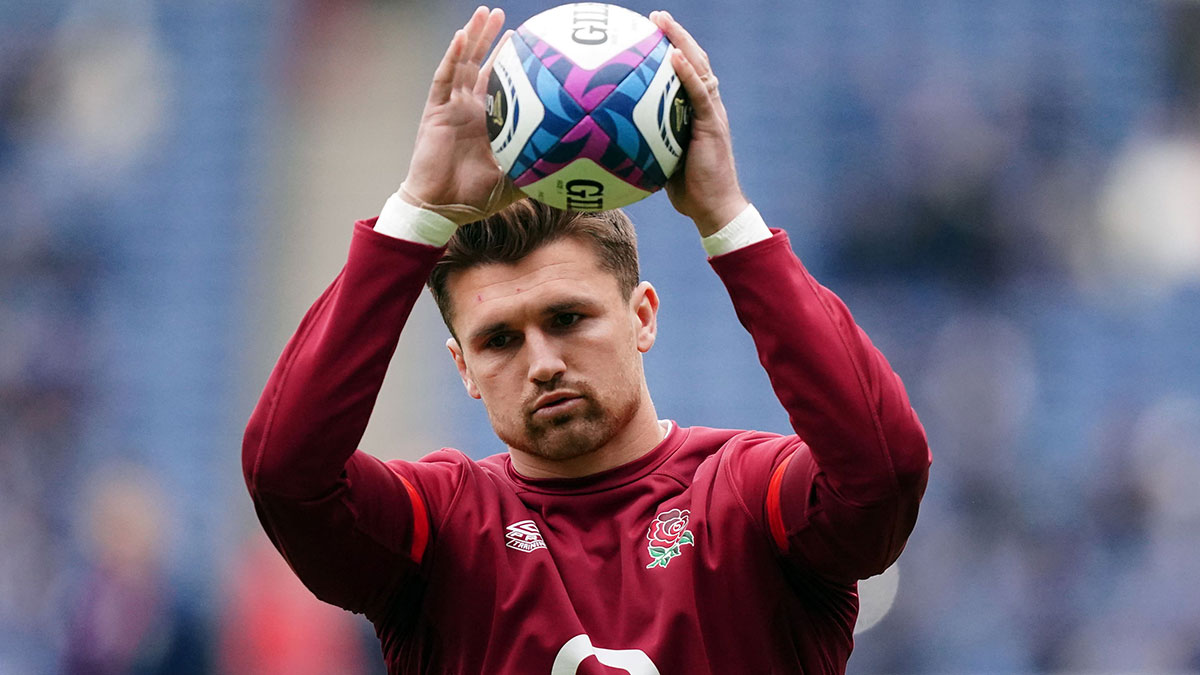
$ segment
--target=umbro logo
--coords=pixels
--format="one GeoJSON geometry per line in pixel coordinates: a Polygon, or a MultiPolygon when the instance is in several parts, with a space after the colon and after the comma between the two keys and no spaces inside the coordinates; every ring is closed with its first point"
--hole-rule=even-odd
{"type": "Polygon", "coordinates": [[[530,520],[524,520],[506,526],[506,546],[526,553],[530,553],[538,549],[545,549],[546,545],[534,521],[530,520]]]}

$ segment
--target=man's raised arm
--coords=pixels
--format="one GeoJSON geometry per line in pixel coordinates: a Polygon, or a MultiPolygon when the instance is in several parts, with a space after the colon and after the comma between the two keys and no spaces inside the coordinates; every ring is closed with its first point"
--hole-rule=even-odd
{"type": "Polygon", "coordinates": [[[760,358],[802,444],[792,454],[776,458],[763,500],[765,522],[778,550],[826,577],[848,581],[880,573],[896,559],[914,525],[931,458],[924,433],[899,378],[856,323],[842,301],[810,276],[791,250],[786,234],[777,231],[771,238],[710,260],[729,291],[738,317],[753,337],[760,358]]]}
{"type": "Polygon", "coordinates": [[[367,220],[356,224],[345,269],[308,312],[276,365],[248,425],[243,442],[243,473],[265,531],[300,578],[323,600],[369,615],[387,608],[401,587],[416,574],[435,519],[431,516],[455,482],[455,467],[433,463],[384,463],[356,449],[366,427],[401,330],[432,269],[457,224],[493,213],[512,201],[516,193],[493,159],[487,139],[483,101],[489,64],[481,65],[503,22],[503,12],[480,7],[453,38],[435,74],[418,132],[408,176],[381,216],[388,229],[367,220]]]}
{"type": "Polygon", "coordinates": [[[785,233],[769,230],[738,187],[727,116],[708,57],[687,31],[663,11],[650,16],[677,48],[671,58],[694,108],[692,137],[683,169],[666,186],[674,206],[695,222],[714,266],[729,291],[739,318],[753,337],[760,359],[798,437],[789,453],[769,458],[767,469],[747,472],[754,484],[741,486],[761,505],[761,519],[782,555],[823,576],[838,581],[851,581],[881,572],[896,559],[915,523],[918,505],[927,481],[930,456],[923,429],[911,407],[901,381],[834,294],[816,283],[793,253],[785,233]]]}

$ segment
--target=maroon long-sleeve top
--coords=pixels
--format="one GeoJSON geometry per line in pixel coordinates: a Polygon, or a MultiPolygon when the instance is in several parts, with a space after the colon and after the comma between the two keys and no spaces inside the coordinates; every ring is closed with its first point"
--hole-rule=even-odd
{"type": "Polygon", "coordinates": [[[528,479],[515,472],[507,453],[476,461],[456,449],[441,449],[416,462],[383,462],[357,449],[407,316],[441,250],[379,234],[368,220],[356,224],[346,267],[306,315],[275,367],[246,431],[243,453],[244,476],[263,527],[291,567],[319,598],[367,616],[375,625],[390,673],[635,674],[842,673],[850,652],[857,609],[856,580],[884,571],[899,555],[914,525],[931,464],[928,444],[901,382],[837,297],[814,280],[795,257],[785,233],[711,259],[791,421],[795,435],[673,425],[660,445],[632,463],[579,479],[528,479]]]}

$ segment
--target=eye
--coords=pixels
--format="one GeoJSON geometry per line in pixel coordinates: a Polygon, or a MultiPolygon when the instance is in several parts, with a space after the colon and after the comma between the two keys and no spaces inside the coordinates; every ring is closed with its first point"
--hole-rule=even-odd
{"type": "Polygon", "coordinates": [[[484,344],[484,349],[502,349],[510,344],[513,339],[511,335],[505,334],[497,334],[488,339],[484,344]]]}
{"type": "Polygon", "coordinates": [[[559,313],[553,317],[552,322],[555,327],[562,328],[568,327],[578,323],[579,320],[583,318],[581,314],[575,313],[559,313]]]}

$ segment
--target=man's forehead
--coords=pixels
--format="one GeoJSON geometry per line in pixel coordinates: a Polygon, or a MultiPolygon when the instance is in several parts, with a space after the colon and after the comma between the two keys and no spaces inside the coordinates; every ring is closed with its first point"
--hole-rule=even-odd
{"type": "Polygon", "coordinates": [[[527,291],[537,286],[561,280],[588,281],[593,277],[611,276],[600,264],[597,254],[590,246],[572,239],[562,239],[542,246],[516,262],[493,262],[476,265],[455,273],[448,284],[453,292],[469,290],[478,293],[484,290],[492,295],[527,291]]]}
{"type": "Polygon", "coordinates": [[[550,306],[570,301],[591,298],[610,292],[619,292],[619,285],[613,273],[603,268],[595,251],[588,245],[573,239],[565,239],[544,245],[516,263],[488,263],[459,271],[449,280],[448,285],[458,328],[468,328],[462,323],[488,320],[481,315],[531,303],[537,306],[550,306]]]}

